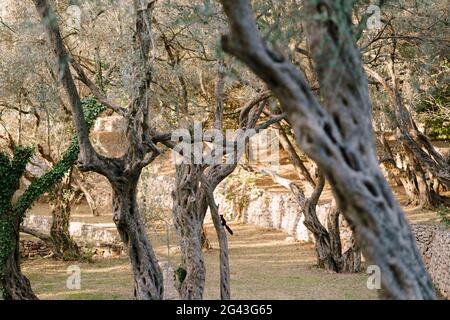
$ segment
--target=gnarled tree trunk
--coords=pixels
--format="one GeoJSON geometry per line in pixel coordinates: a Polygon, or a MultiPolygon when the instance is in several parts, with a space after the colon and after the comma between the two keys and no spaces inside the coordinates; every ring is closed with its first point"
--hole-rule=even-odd
{"type": "Polygon", "coordinates": [[[204,214],[200,213],[200,205],[199,201],[203,200],[199,195],[200,181],[202,172],[200,165],[182,164],[176,166],[176,184],[175,189],[172,194],[173,198],[173,217],[175,226],[180,238],[180,245],[182,257],[182,267],[186,272],[186,276],[182,282],[179,291],[181,298],[188,300],[201,300],[203,297],[203,293],[205,282],[205,270],[201,238],[204,214]]]}
{"type": "Polygon", "coordinates": [[[360,53],[355,44],[352,26],[352,2],[325,0],[304,2],[306,32],[312,59],[315,67],[323,104],[315,97],[302,72],[280,53],[269,49],[258,29],[248,0],[221,0],[225,12],[230,22],[230,34],[221,38],[224,50],[238,57],[263,79],[276,96],[294,128],[299,145],[306,154],[318,164],[330,183],[338,206],[351,226],[366,258],[381,269],[382,295],[386,298],[409,299],[435,299],[434,289],[426,271],[404,213],[394,197],[389,185],[381,173],[376,156],[371,121],[371,104],[368,92],[367,79],[363,71],[360,53]]]}
{"type": "Polygon", "coordinates": [[[403,148],[400,143],[394,142],[392,148],[385,135],[383,134],[380,140],[382,146],[386,154],[380,161],[383,166],[391,173],[392,177],[403,186],[405,193],[407,197],[407,201],[406,205],[416,205],[420,202],[418,199],[419,191],[417,187],[417,180],[415,175],[413,171],[411,170],[409,160],[405,155],[398,153],[398,149],[403,148]],[[401,162],[399,167],[397,163],[395,157],[400,155],[401,162]]]}
{"type": "Polygon", "coordinates": [[[155,1],[133,1],[136,13],[133,60],[133,87],[132,98],[128,108],[123,108],[110,101],[102,92],[86,75],[81,67],[69,55],[64,45],[58,25],[56,16],[48,0],[34,0],[35,5],[45,29],[48,38],[48,42],[57,60],[56,64],[60,81],[65,90],[68,97],[80,151],[78,159],[80,170],[87,171],[94,171],[107,177],[111,184],[113,191],[113,218],[123,242],[127,247],[133,271],[135,283],[135,298],[140,299],[163,299],[163,278],[162,273],[140,217],[136,201],[136,190],[139,177],[143,168],[152,162],[160,153],[152,139],[157,135],[154,128],[150,127],[148,94],[152,78],[152,68],[150,54],[153,48],[152,21],[152,13],[155,1]],[[70,60],[82,82],[88,86],[90,90],[101,103],[123,116],[127,124],[126,134],[128,145],[125,155],[119,158],[111,158],[98,154],[91,143],[89,136],[88,126],[84,118],[80,97],[69,66],[70,60]]]}
{"type": "Polygon", "coordinates": [[[50,201],[52,212],[52,223],[50,231],[50,236],[53,250],[56,256],[66,260],[75,260],[79,258],[81,254],[80,248],[72,238],[69,231],[71,208],[72,201],[74,197],[74,193],[70,186],[70,181],[68,184],[64,181],[55,187],[55,188],[52,192],[52,198],[50,201]]]}
{"type": "Polygon", "coordinates": [[[351,245],[346,251],[342,253],[342,262],[341,271],[344,272],[356,273],[361,271],[361,255],[362,257],[361,249],[357,242],[356,243],[356,239],[352,233],[351,240],[351,245]]]}
{"type": "MultiPolygon", "coordinates": [[[[289,235],[295,235],[296,229],[302,215],[304,213],[304,224],[309,231],[313,234],[315,241],[315,247],[317,259],[317,265],[322,268],[336,272],[346,271],[350,271],[351,268],[343,270],[343,266],[346,262],[343,259],[340,232],[340,222],[339,218],[340,214],[334,202],[332,207],[328,210],[327,219],[327,225],[326,229],[319,220],[316,213],[316,208],[320,195],[324,189],[325,179],[323,175],[319,170],[319,177],[316,186],[309,185],[309,189],[313,189],[308,198],[301,188],[291,180],[282,177],[270,170],[265,169],[258,171],[263,174],[270,175],[275,182],[287,188],[290,188],[295,197],[295,199],[299,206],[299,209],[294,219],[294,223],[289,231],[289,235]]],[[[345,255],[345,259],[357,259],[356,255],[362,253],[356,250],[356,243],[355,245],[355,257],[349,255],[345,255]]],[[[348,263],[353,264],[350,260],[348,263]]]]}
{"type": "Polygon", "coordinates": [[[417,179],[417,187],[419,194],[419,205],[426,206],[432,207],[442,200],[438,195],[433,193],[433,189],[430,185],[432,180],[436,180],[449,190],[450,186],[450,161],[436,150],[426,135],[419,130],[410,112],[404,104],[398,87],[397,79],[394,67],[395,65],[395,54],[392,54],[388,66],[389,75],[392,81],[392,85],[389,85],[387,81],[379,74],[367,67],[366,71],[382,85],[389,95],[394,106],[394,112],[396,119],[396,124],[399,131],[399,138],[416,175],[417,179]],[[429,174],[430,182],[426,180],[425,173],[429,174]]]}
{"type": "MultiPolygon", "coordinates": [[[[315,247],[317,258],[318,266],[335,272],[339,272],[341,268],[340,243],[339,231],[330,233],[336,237],[334,238],[330,237],[330,234],[327,230],[321,223],[318,218],[316,212],[316,206],[325,184],[325,178],[323,174],[319,172],[319,179],[315,189],[312,194],[311,197],[306,200],[304,210],[304,225],[312,232],[315,239],[315,247]]],[[[338,227],[338,224],[333,223],[334,228],[338,227]]],[[[332,216],[330,220],[334,220],[332,216]]]]}
{"type": "Polygon", "coordinates": [[[20,261],[19,242],[20,234],[19,230],[20,222],[16,220],[15,226],[15,230],[16,238],[15,240],[17,244],[14,250],[10,255],[8,259],[5,267],[4,274],[0,279],[1,283],[1,287],[3,287],[3,298],[6,300],[37,300],[37,297],[32,290],[30,282],[26,276],[22,272],[20,266],[20,261]]]}
{"type": "Polygon", "coordinates": [[[127,249],[131,264],[134,277],[134,294],[136,299],[141,300],[159,300],[163,298],[163,276],[155,254],[147,236],[145,228],[140,216],[136,199],[136,194],[139,172],[128,176],[121,176],[111,182],[113,190],[113,218],[120,236],[127,249]]]}
{"type": "Polygon", "coordinates": [[[431,208],[435,206],[434,199],[432,194],[433,190],[429,187],[427,179],[426,174],[422,167],[416,158],[415,158],[413,153],[409,150],[407,146],[404,146],[406,157],[410,165],[410,169],[412,174],[414,178],[410,183],[414,183],[413,185],[416,192],[415,193],[417,198],[415,202],[422,208],[431,208]]]}
{"type": "MultiPolygon", "coordinates": [[[[176,164],[176,180],[175,189],[172,194],[173,200],[173,214],[174,222],[180,237],[180,243],[182,255],[182,268],[186,274],[179,288],[180,295],[184,299],[202,299],[205,281],[205,267],[201,249],[202,241],[202,226],[208,207],[210,207],[214,220],[218,215],[218,210],[214,201],[213,192],[220,182],[232,173],[236,167],[240,156],[240,150],[233,154],[233,160],[231,164],[221,164],[205,165],[193,164],[192,155],[183,155],[184,160],[190,159],[190,164],[176,164]]],[[[263,102],[269,97],[268,92],[261,92],[248,102],[242,109],[240,115],[240,129],[254,128],[264,106],[263,102]]],[[[221,299],[229,299],[230,294],[229,281],[229,272],[227,244],[221,230],[216,228],[218,233],[220,249],[221,281],[221,299]]],[[[215,129],[222,131],[224,75],[223,66],[219,64],[219,70],[216,91],[215,129]]],[[[234,141],[220,141],[226,146],[232,146],[234,152],[241,147],[234,141]]],[[[266,129],[269,123],[274,123],[274,118],[262,125],[256,129],[266,129]]],[[[225,153],[231,152],[227,147],[225,153]]],[[[276,121],[282,119],[277,117],[276,121]]]]}
{"type": "Polygon", "coordinates": [[[334,200],[333,199],[332,206],[328,211],[326,223],[329,237],[330,241],[330,249],[333,261],[336,263],[338,272],[342,272],[343,261],[341,236],[340,223],[340,213],[338,209],[334,200]]]}

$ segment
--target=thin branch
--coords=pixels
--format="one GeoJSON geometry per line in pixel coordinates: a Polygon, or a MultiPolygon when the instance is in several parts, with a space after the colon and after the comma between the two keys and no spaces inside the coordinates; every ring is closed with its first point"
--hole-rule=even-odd
{"type": "Polygon", "coordinates": [[[101,103],[111,109],[118,114],[122,116],[126,116],[126,109],[116,104],[109,100],[93,82],[89,79],[80,65],[72,58],[71,61],[71,65],[77,73],[79,81],[80,80],[85,84],[99,101],[101,103]]]}
{"type": "Polygon", "coordinates": [[[57,60],[58,71],[59,79],[67,94],[68,95],[78,140],[80,147],[80,161],[86,163],[92,163],[94,159],[98,159],[98,155],[94,149],[89,139],[88,129],[85,121],[80,98],[71,73],[68,62],[69,56],[63,43],[57,21],[57,17],[47,0],[34,0],[35,5],[45,29],[48,38],[48,42],[57,60]]]}
{"type": "Polygon", "coordinates": [[[215,117],[214,128],[218,130],[222,130],[223,128],[223,121],[224,99],[223,94],[224,96],[225,78],[225,72],[224,68],[225,68],[223,60],[220,60],[218,66],[218,73],[215,92],[216,105],[215,112],[215,117]]]}

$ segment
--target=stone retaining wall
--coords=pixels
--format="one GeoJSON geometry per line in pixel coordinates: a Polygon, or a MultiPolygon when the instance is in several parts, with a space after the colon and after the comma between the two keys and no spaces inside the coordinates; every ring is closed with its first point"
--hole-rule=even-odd
{"type": "MultiPolygon", "coordinates": [[[[273,192],[258,188],[257,192],[253,192],[248,205],[244,208],[227,200],[223,192],[222,184],[215,191],[214,196],[222,214],[229,219],[235,219],[240,211],[242,211],[242,222],[255,225],[266,228],[272,228],[282,230],[287,233],[292,229],[295,218],[298,211],[298,205],[293,196],[290,192],[273,192]]],[[[145,180],[140,182],[140,191],[138,195],[138,201],[141,207],[141,212],[145,213],[147,206],[150,213],[155,211],[154,207],[157,206],[161,211],[165,211],[171,214],[172,202],[171,192],[175,182],[173,176],[154,176],[150,175],[145,180]],[[158,186],[158,190],[155,190],[154,186],[158,186]],[[152,202],[149,202],[150,197],[152,202]]],[[[299,222],[295,234],[291,235],[297,240],[304,241],[312,241],[313,239],[311,234],[303,224],[303,217],[299,222]]],[[[327,203],[318,205],[317,212],[320,220],[323,221],[331,204],[327,203]]],[[[206,222],[212,222],[208,212],[206,218],[206,222]]]]}
{"type": "Polygon", "coordinates": [[[27,258],[46,257],[51,255],[52,253],[51,249],[50,249],[44,241],[40,240],[35,241],[31,240],[20,240],[19,247],[20,252],[20,256],[23,258],[27,258]]]}
{"type": "MultiPolygon", "coordinates": [[[[70,222],[69,228],[69,232],[74,239],[78,242],[82,242],[83,245],[94,246],[99,246],[102,244],[115,244],[122,243],[114,224],[113,223],[95,224],[89,224],[77,222],[70,222]]],[[[29,228],[38,230],[45,234],[49,234],[52,222],[52,218],[48,216],[27,215],[23,222],[23,225],[29,228]]]]}
{"type": "Polygon", "coordinates": [[[445,298],[450,299],[450,230],[447,229],[441,226],[429,225],[422,225],[416,224],[411,226],[415,235],[419,250],[421,253],[427,270],[436,288],[445,298]]]}
{"type": "MultiPolygon", "coordinates": [[[[73,238],[78,244],[91,250],[94,256],[105,257],[113,257],[123,255],[125,250],[119,235],[114,224],[89,224],[77,222],[71,222],[69,226],[69,232],[73,238]]],[[[40,256],[43,257],[51,254],[50,248],[41,240],[34,241],[28,240],[21,240],[21,257],[31,258],[40,256]]],[[[51,217],[45,216],[28,215],[24,220],[23,225],[29,228],[37,230],[45,234],[49,234],[51,226],[51,217]]]]}
{"type": "MultiPolygon", "coordinates": [[[[271,228],[284,231],[296,240],[308,242],[313,240],[313,236],[303,224],[304,218],[302,215],[298,224],[294,227],[295,219],[299,210],[299,206],[291,192],[274,192],[260,189],[250,197],[247,207],[242,208],[235,204],[226,201],[224,196],[218,192],[215,196],[221,210],[230,218],[235,218],[238,212],[242,210],[241,216],[242,222],[255,225],[266,228],[271,228]],[[295,234],[290,234],[291,230],[295,230],[295,234]]],[[[326,218],[326,214],[332,203],[325,203],[317,206],[317,215],[323,224],[326,218]]]]}
{"type": "MultiPolygon", "coordinates": [[[[51,249],[43,240],[20,240],[19,245],[19,250],[21,258],[31,259],[39,257],[45,258],[54,255],[51,249]]],[[[101,244],[92,248],[90,252],[91,252],[93,257],[99,257],[106,258],[119,257],[125,255],[125,250],[122,244],[101,244]]]]}

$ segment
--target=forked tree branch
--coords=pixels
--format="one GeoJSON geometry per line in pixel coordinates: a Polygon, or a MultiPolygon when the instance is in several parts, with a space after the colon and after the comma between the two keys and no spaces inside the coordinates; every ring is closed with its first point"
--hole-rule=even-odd
{"type": "Polygon", "coordinates": [[[111,109],[118,114],[122,116],[126,116],[126,108],[120,106],[116,104],[109,100],[93,82],[89,79],[84,71],[80,65],[72,58],[71,60],[71,64],[74,69],[77,73],[78,77],[90,90],[93,95],[97,98],[99,102],[111,109]]]}

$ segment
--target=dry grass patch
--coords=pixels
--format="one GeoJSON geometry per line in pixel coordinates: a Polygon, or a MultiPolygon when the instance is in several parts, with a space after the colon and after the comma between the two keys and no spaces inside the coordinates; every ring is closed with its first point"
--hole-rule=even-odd
{"type": "MultiPolygon", "coordinates": [[[[230,245],[231,286],[233,299],[376,299],[377,293],[366,288],[367,275],[363,273],[357,274],[334,274],[314,267],[315,256],[313,244],[286,243],[285,234],[279,231],[265,229],[249,225],[230,224],[236,235],[229,237],[230,245]]],[[[41,299],[133,299],[133,279],[128,261],[126,257],[117,259],[99,259],[91,263],[62,262],[49,259],[26,260],[23,264],[23,271],[30,279],[35,291],[41,299]],[[79,265],[81,270],[81,290],[70,290],[66,288],[67,268],[73,264],[79,265]]],[[[208,225],[208,232],[213,249],[205,252],[205,260],[207,271],[205,299],[219,299],[219,283],[218,244],[212,226],[208,225]]],[[[167,255],[166,235],[151,232],[150,236],[159,256],[169,260],[176,267],[180,260],[179,253],[167,255]]],[[[176,238],[173,232],[169,236],[171,246],[176,246],[176,238]]]]}

